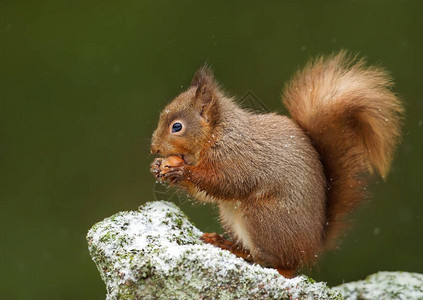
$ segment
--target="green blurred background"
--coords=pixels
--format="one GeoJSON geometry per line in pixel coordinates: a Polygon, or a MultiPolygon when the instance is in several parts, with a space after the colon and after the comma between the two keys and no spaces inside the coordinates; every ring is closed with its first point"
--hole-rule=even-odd
{"type": "MultiPolygon", "coordinates": [[[[153,158],[149,153],[149,141],[160,111],[169,100],[187,87],[196,68],[207,61],[213,68],[218,79],[231,94],[241,95],[250,90],[271,110],[283,111],[279,99],[282,86],[307,59],[318,54],[327,54],[342,48],[360,52],[369,62],[385,66],[395,78],[397,91],[406,102],[407,114],[403,140],[387,181],[378,180],[371,188],[374,197],[353,216],[354,228],[348,231],[339,250],[327,253],[316,267],[307,273],[332,285],[359,279],[379,270],[403,270],[423,273],[422,211],[423,207],[423,51],[423,1],[289,1],[260,3],[251,1],[201,3],[192,1],[0,1],[0,140],[1,258],[0,299],[105,299],[105,288],[87,250],[85,235],[93,224],[119,211],[136,209],[142,203],[153,200],[154,179],[149,173],[149,165],[153,158]]],[[[220,231],[216,212],[212,207],[194,204],[186,200],[176,200],[194,223],[204,231],[220,231]]]]}

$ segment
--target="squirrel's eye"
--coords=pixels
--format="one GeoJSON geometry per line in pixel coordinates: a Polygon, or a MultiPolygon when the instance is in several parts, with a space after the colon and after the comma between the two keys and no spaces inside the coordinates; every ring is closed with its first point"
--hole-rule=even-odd
{"type": "Polygon", "coordinates": [[[172,127],[172,133],[175,133],[181,131],[183,127],[181,123],[177,122],[173,124],[172,127]]]}

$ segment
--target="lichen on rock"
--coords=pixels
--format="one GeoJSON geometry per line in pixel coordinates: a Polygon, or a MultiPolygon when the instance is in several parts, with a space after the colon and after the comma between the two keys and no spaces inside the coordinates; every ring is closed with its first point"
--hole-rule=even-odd
{"type": "Polygon", "coordinates": [[[362,300],[385,299],[402,299],[406,300],[415,299],[423,299],[423,275],[418,273],[396,272],[379,272],[368,276],[365,280],[347,283],[341,285],[332,289],[339,291],[343,296],[345,300],[362,300]]]}
{"type": "Polygon", "coordinates": [[[342,299],[339,293],[328,288],[325,283],[316,283],[304,275],[291,279],[286,279],[275,270],[248,263],[229,252],[201,242],[199,238],[202,232],[192,225],[182,211],[173,203],[160,201],[146,203],[138,211],[121,212],[98,223],[91,228],[87,236],[90,253],[106,285],[108,299],[298,299],[342,299]]]}

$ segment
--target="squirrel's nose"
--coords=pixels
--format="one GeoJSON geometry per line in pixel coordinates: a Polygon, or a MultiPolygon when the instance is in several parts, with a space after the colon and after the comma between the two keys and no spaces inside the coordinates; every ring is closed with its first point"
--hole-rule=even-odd
{"type": "Polygon", "coordinates": [[[151,155],[152,154],[159,154],[160,150],[156,148],[156,147],[152,145],[150,148],[151,155]]]}

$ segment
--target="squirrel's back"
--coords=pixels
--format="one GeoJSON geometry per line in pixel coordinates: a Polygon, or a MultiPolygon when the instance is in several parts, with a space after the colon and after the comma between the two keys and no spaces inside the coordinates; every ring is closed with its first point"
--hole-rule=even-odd
{"type": "Polygon", "coordinates": [[[326,213],[328,224],[326,235],[326,241],[332,241],[342,227],[342,218],[360,203],[365,196],[365,192],[368,174],[374,171],[385,177],[389,169],[395,148],[400,138],[400,126],[403,109],[400,101],[391,90],[392,82],[390,77],[382,68],[366,66],[364,61],[348,55],[343,51],[335,55],[325,58],[321,57],[311,62],[303,69],[299,71],[285,88],[283,96],[283,102],[288,109],[292,117],[309,136],[320,155],[328,182],[327,203],[326,213]]]}

